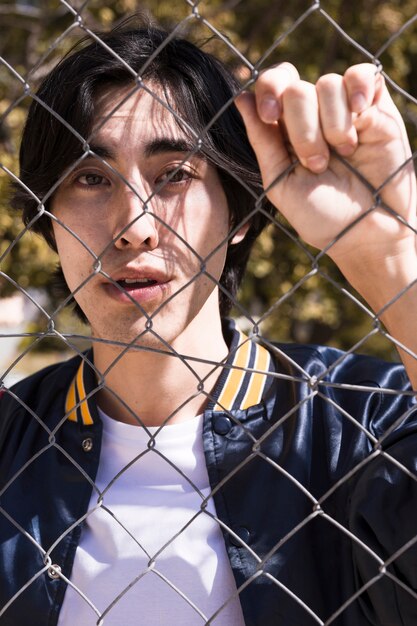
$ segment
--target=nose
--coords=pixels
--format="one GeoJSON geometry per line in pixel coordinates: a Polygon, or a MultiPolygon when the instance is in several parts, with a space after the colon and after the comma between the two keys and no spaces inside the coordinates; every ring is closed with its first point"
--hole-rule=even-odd
{"type": "Polygon", "coordinates": [[[113,237],[114,245],[117,249],[124,249],[128,247],[137,248],[143,247],[152,250],[158,246],[159,238],[155,219],[137,193],[130,189],[124,189],[119,195],[119,200],[114,209],[117,215],[113,237]]]}

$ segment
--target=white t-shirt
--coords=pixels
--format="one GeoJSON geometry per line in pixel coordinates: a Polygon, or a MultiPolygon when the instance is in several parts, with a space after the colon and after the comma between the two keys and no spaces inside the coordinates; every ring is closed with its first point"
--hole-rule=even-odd
{"type": "MultiPolygon", "coordinates": [[[[100,412],[103,423],[102,449],[96,485],[103,493],[102,506],[97,508],[98,494],[93,490],[90,507],[91,512],[86,521],[76,553],[71,583],[85,595],[84,599],[73,587],[68,586],[57,626],[93,626],[99,622],[98,614],[104,614],[102,624],[106,626],[169,626],[176,624],[183,626],[198,626],[204,624],[237,591],[219,525],[212,516],[216,515],[213,500],[209,500],[206,513],[200,505],[210,492],[202,442],[202,416],[183,422],[164,426],[155,437],[153,449],[148,447],[150,437],[144,428],[119,422],[100,412]]],[[[239,600],[236,596],[223,608],[212,622],[213,626],[245,626],[239,600]]],[[[148,431],[154,436],[158,429],[151,427],[148,431]]]]}

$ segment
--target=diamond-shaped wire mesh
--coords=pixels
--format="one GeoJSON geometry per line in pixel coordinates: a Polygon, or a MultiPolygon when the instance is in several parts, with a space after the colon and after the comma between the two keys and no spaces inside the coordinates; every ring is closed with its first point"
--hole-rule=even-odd
{"type": "MultiPolygon", "coordinates": [[[[256,89],[265,69],[281,61],[302,62],[301,77],[314,83],[322,74],[344,73],[352,63],[370,63],[375,82],[383,76],[405,120],[413,145],[417,123],[416,95],[409,86],[415,77],[417,13],[412,3],[293,2],[203,2],[148,3],[168,31],[154,30],[139,16],[106,35],[123,16],[137,8],[130,2],[21,2],[1,6],[0,188],[5,200],[0,208],[1,381],[0,412],[0,625],[137,624],[292,625],[417,624],[415,395],[398,360],[397,347],[413,373],[416,346],[394,324],[412,326],[415,273],[407,266],[407,278],[374,311],[327,259],[360,227],[374,216],[413,236],[415,223],[396,208],[390,185],[409,174],[414,155],[397,152],[377,184],[367,177],[373,163],[357,163],[331,149],[332,168],[346,185],[333,207],[358,188],[370,203],[317,250],[299,237],[288,213],[290,185],[302,168],[288,137],[289,162],[263,184],[234,102],[242,92],[256,89]],[[249,238],[257,239],[238,298],[236,276],[223,272],[224,263],[245,269],[249,238]],[[59,60],[83,36],[83,43],[56,69],[54,82],[43,82],[59,60]],[[16,147],[29,107],[30,111],[19,171],[16,147]],[[40,244],[31,231],[39,232],[59,255],[63,273],[50,249],[40,244]],[[223,73],[208,52],[232,68],[238,82],[223,73]],[[46,358],[49,368],[24,378],[46,358]],[[133,51],[135,38],[144,41],[140,54],[133,51]],[[337,346],[305,345],[324,340],[337,346]],[[180,44],[183,36],[198,45],[180,44]]],[[[309,206],[312,189],[305,187],[296,200],[309,206]]]]}

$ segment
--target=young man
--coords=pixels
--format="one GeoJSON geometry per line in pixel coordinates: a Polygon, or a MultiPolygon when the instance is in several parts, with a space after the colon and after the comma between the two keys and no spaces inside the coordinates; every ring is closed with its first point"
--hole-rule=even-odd
{"type": "Polygon", "coordinates": [[[314,85],[301,81],[295,68],[287,62],[260,75],[253,93],[243,93],[232,103],[239,86],[219,62],[188,43],[155,29],[124,28],[67,56],[47,77],[32,104],[21,147],[21,185],[15,187],[13,205],[23,210],[24,220],[57,250],[65,279],[80,312],[91,325],[93,350],[47,369],[3,392],[0,408],[0,579],[0,626],[41,625],[215,624],[219,625],[412,624],[417,612],[415,570],[415,428],[413,395],[403,367],[315,346],[273,346],[256,335],[247,338],[226,318],[253,242],[276,206],[307,242],[327,252],[382,320],[399,345],[411,385],[417,387],[416,338],[413,321],[416,297],[415,180],[405,128],[380,76],[370,64],[351,67],[344,76],[326,75],[314,85]],[[262,194],[255,152],[267,198],[262,194]]]}

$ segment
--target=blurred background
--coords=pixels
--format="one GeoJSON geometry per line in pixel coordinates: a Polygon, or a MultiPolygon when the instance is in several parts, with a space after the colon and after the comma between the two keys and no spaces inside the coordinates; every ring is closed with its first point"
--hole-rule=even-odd
{"type": "MultiPolygon", "coordinates": [[[[20,133],[31,98],[30,94],[63,54],[86,34],[76,14],[82,15],[82,24],[93,30],[109,28],[128,15],[137,11],[152,15],[161,26],[171,28],[181,23],[181,33],[226,61],[245,83],[251,73],[241,56],[260,69],[287,59],[297,66],[303,79],[315,81],[323,72],[344,72],[349,65],[370,60],[382,65],[392,82],[394,97],[406,120],[414,151],[417,147],[417,0],[324,0],[318,3],[307,0],[210,0],[203,2],[180,0],[94,0],[90,2],[49,0],[2,1],[0,5],[0,190],[0,379],[6,371],[8,384],[26,374],[71,353],[67,341],[60,338],[61,332],[80,350],[86,347],[89,330],[76,321],[70,310],[61,312],[52,328],[48,315],[59,306],[52,289],[52,275],[58,259],[37,236],[22,230],[20,216],[10,211],[8,204],[8,184],[18,173],[17,159],[20,133]]],[[[320,259],[317,272],[311,275],[312,259],[318,252],[296,243],[292,232],[281,219],[282,229],[272,225],[261,235],[250,261],[248,274],[240,295],[241,307],[234,312],[244,327],[248,325],[245,312],[259,323],[262,334],[279,341],[326,343],[348,350],[359,343],[358,351],[393,359],[398,358],[391,342],[374,328],[373,319],[342,291],[348,286],[329,259],[320,259]]]]}

